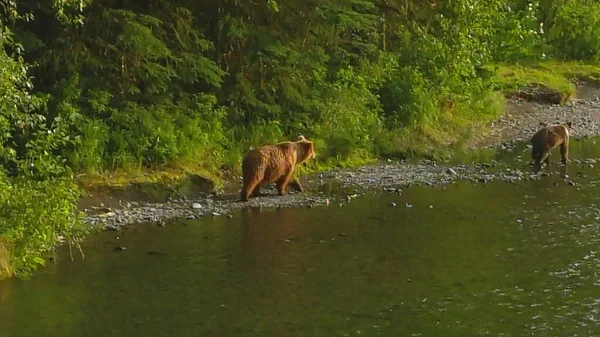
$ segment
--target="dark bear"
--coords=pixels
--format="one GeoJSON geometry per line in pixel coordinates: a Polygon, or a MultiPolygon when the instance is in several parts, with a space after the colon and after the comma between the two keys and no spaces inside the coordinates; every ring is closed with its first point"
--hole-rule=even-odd
{"type": "Polygon", "coordinates": [[[562,162],[566,164],[568,161],[569,139],[570,130],[572,126],[571,121],[563,124],[549,125],[537,131],[532,137],[530,141],[532,145],[532,158],[536,167],[541,167],[543,161],[548,165],[549,163],[549,158],[551,150],[559,146],[560,148],[562,158],[562,162]]]}

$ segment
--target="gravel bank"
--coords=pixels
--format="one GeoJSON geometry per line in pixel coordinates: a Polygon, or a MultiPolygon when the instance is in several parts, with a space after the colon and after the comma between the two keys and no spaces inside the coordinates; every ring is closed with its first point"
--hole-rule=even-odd
{"type": "Polygon", "coordinates": [[[566,103],[564,106],[544,104],[522,101],[511,101],[507,102],[505,114],[497,121],[493,122],[491,126],[492,132],[487,139],[476,144],[476,147],[494,147],[501,143],[508,143],[522,141],[529,141],[530,137],[541,127],[541,123],[553,124],[571,121],[573,124],[571,135],[576,138],[592,137],[600,136],[600,91],[594,91],[598,95],[584,99],[579,99],[566,103]]]}
{"type": "MultiPolygon", "coordinates": [[[[439,166],[432,162],[424,162],[420,164],[394,163],[382,164],[346,170],[335,170],[311,176],[312,180],[308,181],[309,192],[301,193],[290,193],[284,197],[277,196],[275,189],[263,189],[264,196],[252,199],[248,202],[238,202],[236,195],[209,196],[192,200],[179,199],[171,200],[166,203],[150,203],[124,202],[117,208],[96,207],[88,210],[87,221],[94,224],[101,224],[110,230],[118,230],[123,226],[134,223],[152,223],[165,226],[167,220],[174,218],[196,219],[208,216],[214,217],[219,216],[231,217],[234,210],[246,207],[270,208],[327,206],[334,207],[341,207],[356,196],[374,191],[382,191],[401,194],[406,186],[423,185],[433,186],[453,183],[463,179],[479,183],[502,181],[513,183],[522,180],[539,180],[543,174],[534,173],[527,169],[511,168],[501,163],[482,163],[470,165],[439,166]]],[[[574,184],[569,177],[565,176],[565,183],[574,184]]],[[[585,165],[589,162],[577,161],[574,165],[585,165]]]]}

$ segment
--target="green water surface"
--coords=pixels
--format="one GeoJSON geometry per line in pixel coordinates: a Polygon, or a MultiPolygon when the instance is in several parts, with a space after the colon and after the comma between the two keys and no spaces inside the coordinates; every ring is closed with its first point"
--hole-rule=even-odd
{"type": "MultiPolygon", "coordinates": [[[[137,225],[124,231],[101,233],[84,242],[85,260],[74,254],[75,262],[70,262],[68,248],[61,249],[58,263],[51,262],[29,279],[17,279],[0,282],[0,337],[122,336],[126,337],[183,336],[561,336],[600,336],[600,199],[600,177],[597,167],[570,165],[569,173],[576,186],[568,185],[558,172],[537,181],[483,184],[461,183],[440,187],[410,187],[402,195],[375,194],[354,198],[348,205],[298,209],[259,210],[250,209],[237,212],[232,219],[221,217],[179,222],[167,226],[137,225]],[[114,247],[128,248],[117,252],[114,247]]],[[[574,158],[595,157],[599,152],[592,140],[573,145],[574,158]]],[[[524,160],[530,155],[520,147],[524,160]]],[[[526,166],[516,160],[514,165],[526,166]]]]}

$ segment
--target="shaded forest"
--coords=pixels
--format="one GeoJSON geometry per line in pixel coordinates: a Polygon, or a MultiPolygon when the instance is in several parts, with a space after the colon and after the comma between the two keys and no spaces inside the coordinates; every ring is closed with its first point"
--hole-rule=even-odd
{"type": "Polygon", "coordinates": [[[600,2],[591,0],[458,0],[454,1],[392,0],[244,0],[169,1],[163,0],[94,0],[42,1],[21,0],[0,5],[2,32],[0,99],[0,165],[0,243],[9,249],[12,268],[7,273],[26,272],[42,262],[38,254],[51,248],[59,235],[74,242],[86,232],[74,212],[79,190],[72,177],[82,173],[100,173],[117,169],[160,169],[164,167],[194,165],[211,172],[238,170],[241,158],[250,147],[295,138],[299,133],[316,142],[320,167],[357,164],[382,156],[403,155],[447,146],[464,138],[478,126],[502,114],[504,100],[496,74],[498,67],[517,63],[532,64],[546,59],[595,63],[600,55],[600,2]]]}

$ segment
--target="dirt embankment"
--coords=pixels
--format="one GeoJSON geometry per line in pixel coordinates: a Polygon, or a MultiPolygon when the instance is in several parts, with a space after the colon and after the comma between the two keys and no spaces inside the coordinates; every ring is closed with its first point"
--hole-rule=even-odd
{"type": "MultiPolygon", "coordinates": [[[[97,193],[83,200],[80,206],[86,211],[88,223],[104,225],[107,229],[116,230],[125,225],[142,222],[164,224],[168,219],[177,218],[195,219],[205,216],[232,216],[232,210],[244,207],[310,207],[320,205],[342,206],[358,193],[375,189],[402,194],[402,188],[416,184],[439,185],[465,179],[480,182],[499,180],[513,182],[519,180],[540,179],[540,175],[519,167],[503,167],[502,163],[493,162],[464,165],[438,165],[430,160],[417,163],[395,162],[351,169],[336,170],[308,175],[302,178],[309,191],[304,193],[291,193],[283,197],[278,197],[273,189],[264,191],[272,195],[252,199],[247,203],[237,202],[238,196],[236,188],[239,184],[231,184],[224,193],[210,193],[210,182],[193,183],[201,193],[185,193],[185,188],[172,189],[168,187],[152,188],[150,193],[140,185],[125,191],[106,191],[97,193]],[[101,203],[103,207],[93,207],[101,203]],[[167,190],[172,193],[163,193],[167,190]]],[[[571,121],[573,125],[572,136],[576,138],[600,136],[600,89],[589,87],[581,87],[577,98],[562,106],[521,100],[512,100],[507,102],[505,114],[491,125],[489,132],[474,143],[473,148],[505,146],[510,143],[528,140],[541,124],[571,121]]],[[[574,165],[584,165],[590,163],[578,162],[574,165]]]]}

